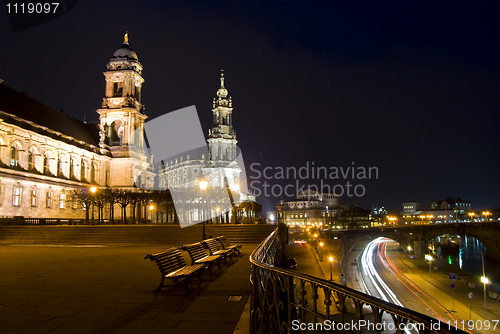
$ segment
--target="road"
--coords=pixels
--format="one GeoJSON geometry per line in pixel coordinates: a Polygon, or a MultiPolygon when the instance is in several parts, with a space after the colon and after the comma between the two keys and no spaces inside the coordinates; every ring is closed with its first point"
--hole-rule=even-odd
{"type": "MultiPolygon", "coordinates": [[[[442,323],[449,324],[461,323],[462,319],[457,318],[455,314],[442,305],[428,293],[424,291],[416,285],[404,275],[404,263],[399,263],[393,257],[394,253],[399,253],[399,245],[394,242],[395,241],[379,238],[370,242],[363,250],[360,257],[359,269],[365,286],[365,290],[370,294],[381,299],[403,307],[408,308],[427,315],[441,321],[442,323]],[[403,270],[399,268],[403,266],[403,270]]],[[[466,328],[464,330],[470,333],[474,333],[466,328]]]]}

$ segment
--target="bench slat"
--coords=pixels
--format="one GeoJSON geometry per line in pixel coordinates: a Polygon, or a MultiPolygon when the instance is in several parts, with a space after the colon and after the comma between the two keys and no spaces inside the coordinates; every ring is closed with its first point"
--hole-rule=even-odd
{"type": "Polygon", "coordinates": [[[206,268],[206,264],[194,264],[188,267],[183,257],[178,248],[170,248],[165,251],[146,255],[145,258],[155,262],[157,265],[161,273],[161,279],[159,287],[154,292],[159,292],[163,286],[165,278],[172,279],[184,278],[186,292],[189,292],[188,283],[188,279],[192,276],[197,275],[202,282],[201,271],[206,268]]]}

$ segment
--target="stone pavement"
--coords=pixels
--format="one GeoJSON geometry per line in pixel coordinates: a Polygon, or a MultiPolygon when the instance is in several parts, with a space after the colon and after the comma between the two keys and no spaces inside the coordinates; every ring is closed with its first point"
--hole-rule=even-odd
{"type": "Polygon", "coordinates": [[[155,263],[143,258],[146,254],[166,249],[171,245],[106,244],[102,245],[22,245],[0,244],[0,334],[19,333],[91,333],[95,334],[124,333],[233,333],[249,297],[251,288],[249,280],[250,272],[249,256],[258,244],[243,244],[242,255],[219,271],[215,267],[213,276],[207,272],[202,276],[206,281],[198,285],[196,278],[191,285],[192,292],[186,295],[182,282],[175,286],[169,280],[160,293],[153,293],[159,282],[160,274],[155,263]],[[239,301],[228,301],[229,296],[243,296],[239,301]]]}

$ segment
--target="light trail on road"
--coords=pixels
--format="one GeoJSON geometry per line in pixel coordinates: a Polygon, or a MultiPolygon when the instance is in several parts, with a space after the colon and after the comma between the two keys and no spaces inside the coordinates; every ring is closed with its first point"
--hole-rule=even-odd
{"type": "MultiPolygon", "coordinates": [[[[378,258],[390,274],[420,301],[431,312],[434,317],[444,323],[448,323],[447,317],[452,322],[460,323],[461,320],[431,297],[407,278],[400,269],[395,266],[386,254],[386,248],[387,240],[381,237],[374,240],[369,243],[362,252],[361,261],[361,266],[364,274],[362,278],[371,280],[368,285],[375,287],[376,293],[370,290],[366,284],[365,285],[369,294],[382,299],[386,301],[406,308],[397,297],[396,293],[388,286],[392,284],[387,279],[384,281],[376,268],[376,259],[378,258]],[[373,256],[376,249],[377,257],[373,256]]],[[[469,330],[461,325],[462,329],[472,334],[474,332],[469,330]]],[[[421,312],[421,310],[415,309],[417,311],[421,312]]]]}

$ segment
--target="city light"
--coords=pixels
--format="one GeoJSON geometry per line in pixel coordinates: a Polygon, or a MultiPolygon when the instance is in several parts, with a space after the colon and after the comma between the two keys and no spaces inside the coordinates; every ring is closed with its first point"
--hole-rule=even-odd
{"type": "Polygon", "coordinates": [[[485,221],[489,220],[487,218],[488,215],[491,215],[491,213],[487,211],[485,211],[481,213],[485,216],[485,221]]]}
{"type": "Polygon", "coordinates": [[[200,178],[199,185],[200,189],[202,190],[206,190],[208,185],[208,181],[206,181],[203,177],[201,180],[200,178]]]}
{"type": "Polygon", "coordinates": [[[489,284],[489,279],[487,277],[481,276],[481,282],[485,284],[489,284]]]}

